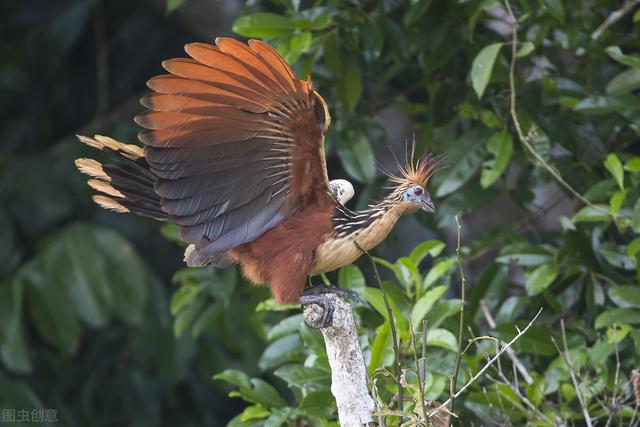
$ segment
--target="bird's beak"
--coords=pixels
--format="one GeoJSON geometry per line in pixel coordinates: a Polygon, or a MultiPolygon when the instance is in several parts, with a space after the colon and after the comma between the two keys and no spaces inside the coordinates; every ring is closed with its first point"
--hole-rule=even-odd
{"type": "Polygon", "coordinates": [[[422,195],[420,202],[420,209],[421,209],[426,212],[431,213],[435,213],[436,209],[434,204],[429,195],[425,194],[422,195]]]}

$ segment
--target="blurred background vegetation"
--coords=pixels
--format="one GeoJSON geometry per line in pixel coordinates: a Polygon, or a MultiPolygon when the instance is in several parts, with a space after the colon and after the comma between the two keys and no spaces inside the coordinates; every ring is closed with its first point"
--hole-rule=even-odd
{"type": "Polygon", "coordinates": [[[366,258],[329,276],[330,281],[355,290],[363,300],[355,306],[363,349],[382,407],[402,411],[406,421],[424,422],[421,394],[429,402],[446,400],[457,354],[476,336],[494,336],[473,342],[462,355],[458,389],[496,352],[496,340],[509,341],[543,307],[543,313],[498,369],[492,369],[456,402],[454,425],[637,425],[640,376],[631,381],[640,359],[639,231],[640,46],[638,1],[486,0],[268,0],[228,1],[204,0],[9,0],[0,4],[0,100],[0,408],[55,408],[60,426],[175,425],[336,425],[327,362],[320,334],[303,326],[298,307],[275,307],[266,289],[250,287],[235,270],[185,269],[175,229],[127,215],[109,213],[94,206],[72,159],[89,154],[74,138],[74,133],[102,133],[130,143],[137,139],[133,121],[148,78],[161,72],[161,60],[181,56],[184,43],[228,35],[261,38],[274,43],[303,79],[312,72],[314,83],[330,106],[334,121],[327,141],[330,178],[347,178],[356,184],[356,208],[383,194],[384,179],[374,163],[393,171],[392,151],[403,157],[406,141],[415,133],[419,146],[447,155],[447,165],[429,186],[439,213],[404,219],[376,253],[398,333],[406,401],[398,408],[392,336],[380,289],[366,258]],[[460,215],[462,241],[458,253],[466,274],[465,318],[460,349],[458,325],[462,293],[456,262],[457,231],[453,215],[460,215]],[[427,345],[422,350],[423,319],[428,321],[427,345]],[[509,104],[514,87],[518,91],[515,105],[509,104]]]}

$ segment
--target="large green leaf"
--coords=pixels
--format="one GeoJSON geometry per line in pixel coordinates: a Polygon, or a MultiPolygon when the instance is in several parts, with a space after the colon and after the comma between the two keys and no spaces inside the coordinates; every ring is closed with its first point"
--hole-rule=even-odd
{"type": "Polygon", "coordinates": [[[482,172],[480,183],[483,188],[488,188],[501,176],[508,166],[513,150],[513,140],[511,135],[505,131],[501,131],[493,134],[487,141],[487,150],[495,157],[491,161],[485,162],[485,166],[482,172]]]}
{"type": "Polygon", "coordinates": [[[474,176],[482,164],[485,149],[483,142],[486,137],[486,133],[479,129],[475,129],[466,133],[453,143],[449,158],[447,162],[449,167],[438,174],[437,179],[438,186],[435,193],[435,197],[442,197],[453,193],[461,187],[474,176]]]}
{"type": "Polygon", "coordinates": [[[412,329],[418,330],[423,320],[435,304],[437,303],[447,290],[447,286],[438,286],[428,291],[417,301],[412,310],[411,315],[412,329]]]}
{"type": "Polygon", "coordinates": [[[471,74],[470,73],[473,88],[478,98],[482,98],[491,77],[495,63],[503,43],[494,43],[485,47],[477,54],[472,63],[471,74]]]}
{"type": "Polygon", "coordinates": [[[626,55],[622,53],[621,49],[617,46],[610,46],[605,49],[608,55],[613,59],[622,64],[631,67],[636,68],[640,68],[640,55],[635,54],[633,55],[626,55]]]}
{"type": "Polygon", "coordinates": [[[548,288],[558,275],[558,266],[554,263],[547,263],[539,266],[529,273],[527,276],[525,285],[528,295],[533,296],[538,294],[548,288]]]}
{"type": "Polygon", "coordinates": [[[604,165],[611,174],[615,179],[620,189],[624,189],[624,173],[622,165],[618,157],[615,153],[611,153],[605,158],[604,165]]]}
{"type": "Polygon", "coordinates": [[[545,7],[551,16],[552,16],[558,21],[563,23],[565,18],[565,12],[562,0],[543,0],[544,7],[545,7]]]}
{"type": "Polygon", "coordinates": [[[5,366],[11,371],[18,373],[27,373],[32,371],[32,365],[29,356],[25,336],[23,310],[24,298],[24,281],[20,279],[16,279],[11,282],[0,282],[0,358],[5,366]]]}
{"type": "Polygon", "coordinates": [[[29,313],[39,334],[44,341],[57,348],[59,352],[66,356],[72,356],[76,351],[80,342],[81,328],[77,316],[73,311],[68,309],[65,292],[58,287],[45,276],[41,267],[33,262],[24,266],[19,273],[25,282],[27,293],[29,313]]]}
{"type": "Polygon", "coordinates": [[[361,182],[366,183],[371,183],[374,179],[376,174],[375,163],[375,158],[367,137],[363,132],[357,131],[347,131],[341,137],[338,142],[337,148],[339,156],[343,166],[349,175],[361,182]]]}
{"type": "Polygon", "coordinates": [[[626,94],[640,88],[640,68],[633,68],[624,71],[618,74],[607,84],[606,91],[608,95],[617,95],[626,94]]]}
{"type": "Polygon", "coordinates": [[[603,312],[596,318],[595,325],[596,328],[608,327],[617,324],[640,324],[640,310],[633,308],[616,308],[614,309],[610,309],[603,312]]]}

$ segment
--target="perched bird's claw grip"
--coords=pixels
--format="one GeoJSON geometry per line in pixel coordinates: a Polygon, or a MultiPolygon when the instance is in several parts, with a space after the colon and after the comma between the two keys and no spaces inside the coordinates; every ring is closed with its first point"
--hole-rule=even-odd
{"type": "Polygon", "coordinates": [[[307,317],[305,314],[305,324],[312,328],[321,329],[332,325],[333,320],[334,306],[330,299],[326,294],[318,294],[314,295],[301,295],[299,302],[304,306],[314,304],[318,306],[322,311],[322,313],[313,313],[312,317],[313,321],[307,321],[307,317]]]}
{"type": "Polygon", "coordinates": [[[314,285],[307,288],[303,291],[303,296],[313,295],[334,294],[346,300],[356,302],[360,301],[359,296],[355,291],[341,288],[336,286],[320,285],[314,285]]]}

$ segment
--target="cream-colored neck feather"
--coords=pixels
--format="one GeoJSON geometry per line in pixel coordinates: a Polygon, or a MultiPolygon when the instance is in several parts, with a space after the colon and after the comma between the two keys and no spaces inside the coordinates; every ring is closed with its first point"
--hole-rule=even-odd
{"type": "Polygon", "coordinates": [[[386,200],[366,211],[373,212],[374,219],[366,226],[341,237],[337,235],[330,237],[316,250],[310,274],[317,274],[331,271],[354,262],[362,253],[358,246],[367,251],[371,250],[384,240],[402,215],[416,211],[415,205],[402,202],[390,203],[386,200]]]}

